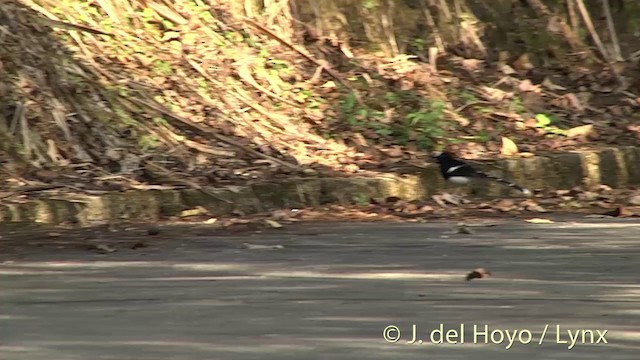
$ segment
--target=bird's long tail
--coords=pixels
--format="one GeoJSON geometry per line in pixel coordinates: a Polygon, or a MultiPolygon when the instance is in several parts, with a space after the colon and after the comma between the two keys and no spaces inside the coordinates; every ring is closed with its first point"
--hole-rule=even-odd
{"type": "Polygon", "coordinates": [[[515,189],[519,191],[528,196],[531,195],[531,191],[528,189],[522,187],[510,181],[506,180],[502,178],[487,174],[482,172],[478,172],[479,177],[487,178],[504,185],[515,189]]]}

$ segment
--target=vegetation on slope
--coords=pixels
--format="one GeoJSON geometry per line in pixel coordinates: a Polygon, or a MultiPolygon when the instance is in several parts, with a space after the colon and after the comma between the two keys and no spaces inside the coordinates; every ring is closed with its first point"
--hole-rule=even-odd
{"type": "MultiPolygon", "coordinates": [[[[313,175],[319,172],[353,174],[365,169],[379,171],[405,163],[421,166],[428,151],[450,146],[470,158],[501,150],[503,136],[514,140],[523,152],[599,143],[625,144],[638,142],[637,59],[632,57],[623,72],[611,62],[584,62],[591,55],[567,56],[547,67],[533,65],[526,51],[515,57],[500,51],[492,62],[473,51],[440,51],[437,63],[429,64],[426,54],[436,47],[414,38],[401,43],[392,37],[393,29],[385,28],[390,51],[376,51],[381,47],[351,46],[347,33],[319,34],[296,18],[305,19],[305,2],[262,2],[260,10],[247,2],[222,1],[28,0],[0,2],[0,112],[6,121],[0,121],[0,161],[6,182],[15,185],[53,183],[87,191],[155,185],[190,186],[236,184],[256,179],[313,175]],[[630,79],[621,91],[619,86],[625,76],[630,79]],[[402,55],[402,49],[417,56],[402,55]]],[[[363,9],[372,18],[388,2],[369,1],[363,9]]],[[[532,1],[538,14],[544,15],[537,1],[532,1]]],[[[480,47],[473,39],[461,45],[480,47]]],[[[474,36],[468,26],[460,28],[474,36]]]]}

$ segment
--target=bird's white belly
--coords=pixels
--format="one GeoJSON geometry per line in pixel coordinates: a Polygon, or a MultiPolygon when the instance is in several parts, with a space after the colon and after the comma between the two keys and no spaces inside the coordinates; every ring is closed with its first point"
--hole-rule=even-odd
{"type": "Polygon", "coordinates": [[[467,184],[472,180],[468,179],[470,178],[458,176],[455,176],[448,178],[448,181],[455,184],[462,185],[467,184]]]}

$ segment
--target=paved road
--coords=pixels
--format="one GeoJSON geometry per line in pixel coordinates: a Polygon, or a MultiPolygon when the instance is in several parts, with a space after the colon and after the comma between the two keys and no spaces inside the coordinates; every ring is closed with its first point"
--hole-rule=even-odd
{"type": "Polygon", "coordinates": [[[250,359],[546,359],[637,359],[640,352],[640,222],[593,220],[536,225],[513,219],[492,227],[476,227],[473,234],[450,234],[450,224],[375,224],[305,225],[278,233],[232,237],[184,235],[151,243],[150,247],[101,255],[84,250],[35,247],[0,265],[0,358],[4,360],[169,359],[237,360],[250,359]],[[492,278],[465,282],[464,274],[481,265],[494,273],[492,278]],[[434,344],[440,324],[455,344],[434,344]],[[255,245],[283,245],[282,249],[243,248],[243,241],[255,245]],[[400,340],[394,343],[384,341],[383,330],[388,327],[391,338],[400,330],[400,340]],[[422,343],[409,344],[414,323],[422,343]],[[569,331],[579,335],[572,349],[569,331]],[[461,323],[464,327],[464,343],[459,343],[461,323]],[[485,343],[485,325],[490,338],[485,343]]]}

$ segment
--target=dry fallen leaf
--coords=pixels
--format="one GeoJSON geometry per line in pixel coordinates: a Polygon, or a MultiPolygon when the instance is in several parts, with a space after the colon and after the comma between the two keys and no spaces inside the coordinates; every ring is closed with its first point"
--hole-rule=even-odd
{"type": "Polygon", "coordinates": [[[585,125],[571,128],[567,130],[566,135],[566,136],[570,138],[579,137],[586,138],[590,136],[594,136],[595,135],[595,131],[592,124],[587,124],[589,125],[585,125]]]}
{"type": "Polygon", "coordinates": [[[493,208],[502,212],[508,212],[513,210],[517,208],[514,201],[509,199],[504,199],[499,201],[493,205],[493,208]]]}
{"type": "Polygon", "coordinates": [[[603,184],[599,184],[592,187],[591,190],[594,191],[602,193],[608,193],[613,191],[613,190],[610,186],[603,184]]]}
{"type": "Polygon", "coordinates": [[[521,92],[538,92],[540,91],[540,87],[539,85],[535,85],[531,82],[532,81],[527,79],[522,81],[521,81],[518,85],[517,89],[521,92]]]}
{"type": "Polygon", "coordinates": [[[519,151],[517,145],[510,139],[506,137],[502,137],[502,143],[501,154],[504,155],[509,156],[517,154],[519,151]]]}
{"type": "Polygon", "coordinates": [[[392,209],[399,210],[401,210],[406,207],[408,203],[406,201],[400,200],[399,201],[394,203],[394,204],[388,206],[392,209]]]}
{"type": "Polygon", "coordinates": [[[282,249],[285,248],[281,245],[261,245],[257,244],[243,243],[243,245],[246,249],[253,250],[267,250],[282,249]]]}
{"type": "Polygon", "coordinates": [[[267,225],[272,228],[281,228],[284,226],[276,221],[268,219],[265,219],[264,221],[266,225],[267,225]]]}
{"type": "Polygon", "coordinates": [[[92,244],[88,246],[89,250],[93,250],[98,252],[101,253],[111,253],[117,251],[117,250],[109,245],[105,244],[100,244],[94,245],[92,244]]]}
{"type": "Polygon", "coordinates": [[[540,218],[532,218],[530,219],[526,219],[525,221],[530,223],[537,224],[550,224],[554,223],[552,220],[540,218]]]}
{"type": "Polygon", "coordinates": [[[483,268],[478,268],[467,274],[466,279],[466,281],[469,281],[473,279],[479,279],[491,276],[491,272],[490,272],[483,268]]]}
{"type": "Polygon", "coordinates": [[[273,220],[277,221],[281,221],[285,220],[285,221],[289,219],[289,212],[285,210],[276,210],[272,212],[271,216],[273,220]]]}
{"type": "Polygon", "coordinates": [[[485,93],[484,96],[487,100],[494,101],[501,101],[508,98],[513,95],[513,94],[494,87],[485,86],[481,86],[479,89],[485,93]]]}
{"type": "Polygon", "coordinates": [[[580,209],[585,207],[589,205],[578,201],[567,201],[569,202],[564,202],[559,204],[559,205],[561,208],[570,209],[580,209]]]}
{"type": "Polygon", "coordinates": [[[411,203],[407,203],[402,209],[397,209],[400,210],[406,213],[414,213],[418,210],[418,206],[415,204],[411,203]]]}
{"type": "Polygon", "coordinates": [[[576,94],[570,93],[564,96],[567,100],[570,105],[570,109],[580,112],[583,112],[585,109],[580,99],[576,94]]]}
{"type": "Polygon", "coordinates": [[[512,64],[515,69],[519,71],[526,71],[534,68],[534,65],[530,62],[529,57],[527,53],[524,53],[517,59],[512,64]]]}
{"type": "Polygon", "coordinates": [[[566,88],[562,86],[556,84],[552,82],[549,78],[545,78],[541,84],[544,87],[552,91],[566,90],[566,88]]]}
{"type": "Polygon", "coordinates": [[[464,59],[461,61],[461,65],[468,71],[472,71],[471,72],[479,70],[481,66],[484,62],[482,60],[478,59],[464,59]]]}
{"type": "Polygon", "coordinates": [[[542,213],[547,212],[549,211],[545,209],[544,208],[534,201],[526,201],[523,205],[525,209],[525,210],[533,212],[538,212],[542,213]]]}
{"type": "Polygon", "coordinates": [[[336,88],[336,85],[334,81],[328,81],[322,85],[320,86],[323,88],[336,88]]]}
{"type": "Polygon", "coordinates": [[[499,67],[499,71],[506,75],[511,75],[516,74],[516,71],[510,66],[506,64],[503,64],[503,65],[499,67]]]}
{"type": "Polygon", "coordinates": [[[222,226],[225,227],[227,227],[238,224],[247,224],[251,223],[251,220],[247,219],[231,218],[232,219],[227,219],[223,222],[222,226]]]}
{"type": "Polygon", "coordinates": [[[394,146],[386,151],[386,154],[391,157],[402,157],[404,154],[404,152],[402,148],[398,146],[394,146]]]}
{"type": "Polygon", "coordinates": [[[197,207],[192,209],[184,210],[180,213],[179,217],[189,217],[194,216],[203,215],[207,213],[207,210],[203,207],[199,206],[197,207]]]}
{"type": "Polygon", "coordinates": [[[488,209],[494,210],[491,204],[487,203],[481,203],[476,206],[477,209],[487,210],[488,209]]]}
{"type": "Polygon", "coordinates": [[[444,193],[442,199],[443,197],[444,201],[448,202],[455,205],[466,204],[470,202],[470,201],[465,199],[463,196],[448,193],[444,193]]]}
{"type": "Polygon", "coordinates": [[[640,206],[640,195],[634,195],[636,196],[632,196],[629,200],[629,204],[632,205],[640,206]]]}
{"type": "Polygon", "coordinates": [[[523,152],[519,153],[519,156],[523,158],[530,158],[535,156],[535,154],[530,152],[523,152]]]}
{"type": "Polygon", "coordinates": [[[432,206],[428,205],[424,205],[420,207],[418,211],[422,213],[430,213],[434,212],[434,208],[432,206]]]}
{"type": "MultiPolygon", "coordinates": [[[[447,207],[446,201],[444,200],[443,195],[433,195],[432,198],[439,206],[443,207],[447,207]]],[[[453,205],[458,205],[457,203],[453,205]]]]}
{"type": "Polygon", "coordinates": [[[589,202],[590,201],[594,201],[600,197],[600,195],[594,192],[588,191],[584,191],[584,192],[577,194],[577,199],[581,201],[585,201],[589,202]]]}

